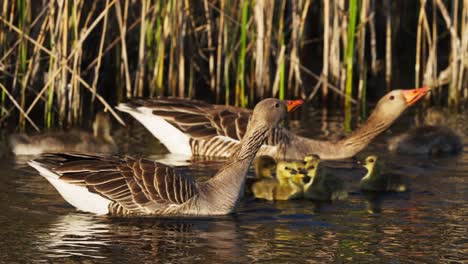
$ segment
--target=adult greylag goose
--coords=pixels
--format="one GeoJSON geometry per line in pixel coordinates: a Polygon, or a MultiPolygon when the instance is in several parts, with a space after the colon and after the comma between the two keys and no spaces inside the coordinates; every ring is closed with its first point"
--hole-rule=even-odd
{"type": "MultiPolygon", "coordinates": [[[[166,146],[169,152],[188,155],[199,155],[217,157],[230,157],[245,134],[247,124],[252,112],[251,110],[229,106],[208,104],[200,101],[178,98],[168,98],[161,97],[150,99],[135,99],[125,104],[121,104],[116,108],[121,111],[129,113],[141,123],[157,138],[166,146]]],[[[280,159],[289,159],[300,160],[308,154],[316,154],[322,159],[341,159],[351,157],[367,146],[372,139],[391,125],[407,107],[413,104],[430,90],[426,87],[417,89],[407,90],[394,90],[385,95],[378,103],[366,123],[359,128],[347,138],[337,141],[321,141],[303,137],[290,132],[285,128],[275,127],[258,153],[260,155],[268,155],[280,159]]]]}
{"type": "Polygon", "coordinates": [[[110,119],[108,113],[100,112],[96,114],[93,124],[93,133],[81,130],[75,129],[65,132],[49,132],[31,135],[23,134],[16,134],[11,136],[9,142],[12,152],[16,155],[36,155],[49,152],[73,152],[96,153],[109,154],[116,153],[118,149],[110,133],[111,127],[110,119]]]}
{"type": "Polygon", "coordinates": [[[413,128],[406,132],[391,138],[388,143],[389,150],[393,152],[402,154],[427,155],[450,154],[458,154],[463,148],[462,137],[455,131],[448,126],[447,117],[439,110],[435,108],[430,108],[427,112],[422,125],[413,128]]]}
{"type": "Polygon", "coordinates": [[[122,215],[219,215],[233,213],[243,193],[246,173],[251,163],[271,129],[279,124],[286,116],[287,111],[291,111],[302,103],[297,101],[283,101],[275,99],[266,99],[257,104],[253,111],[252,116],[238,149],[213,178],[204,182],[198,182],[174,168],[155,161],[128,157],[105,156],[81,154],[46,154],[36,160],[30,161],[29,165],[33,167],[55,187],[65,200],[80,210],[99,214],[122,215]]]}

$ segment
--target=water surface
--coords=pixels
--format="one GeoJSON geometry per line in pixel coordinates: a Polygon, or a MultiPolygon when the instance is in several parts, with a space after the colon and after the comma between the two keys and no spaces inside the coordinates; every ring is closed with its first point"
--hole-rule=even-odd
{"type": "MultiPolygon", "coordinates": [[[[0,159],[0,245],[0,263],[25,262],[148,263],[238,263],[243,262],[286,263],[325,263],[329,262],[390,263],[435,263],[448,262],[455,263],[468,261],[468,183],[468,147],[466,143],[462,154],[454,157],[438,157],[434,158],[397,156],[388,154],[385,149],[387,137],[409,128],[411,118],[407,115],[386,133],[378,138],[359,158],[371,153],[379,153],[396,170],[406,175],[410,183],[410,192],[398,194],[387,194],[370,197],[358,191],[359,176],[347,177],[350,194],[348,200],[330,203],[317,203],[310,201],[267,202],[246,197],[235,215],[220,217],[198,218],[117,218],[99,217],[77,211],[65,202],[50,184],[36,173],[10,157],[0,159]]],[[[135,125],[136,134],[123,133],[122,151],[163,159],[171,163],[186,164],[186,157],[161,155],[165,149],[140,127],[135,125]]],[[[326,118],[319,112],[308,111],[300,117],[301,122],[290,122],[296,131],[316,137],[341,135],[342,128],[340,115],[331,114],[326,118]]],[[[192,165],[195,175],[205,176],[211,174],[216,166],[209,166],[209,161],[192,165]]],[[[468,129],[466,122],[461,129],[468,129]]],[[[466,134],[464,140],[468,142],[466,134]]]]}

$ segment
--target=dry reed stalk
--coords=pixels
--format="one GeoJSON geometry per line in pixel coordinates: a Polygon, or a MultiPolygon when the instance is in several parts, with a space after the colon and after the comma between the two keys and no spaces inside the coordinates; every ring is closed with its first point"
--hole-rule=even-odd
{"type": "Polygon", "coordinates": [[[214,25],[211,16],[211,12],[208,4],[208,0],[204,0],[203,3],[204,8],[205,18],[207,22],[206,24],[207,38],[208,45],[209,59],[209,75],[210,79],[209,84],[211,90],[213,93],[216,89],[216,84],[215,82],[216,78],[214,68],[214,52],[215,50],[213,44],[213,31],[214,25]]]}
{"type": "MultiPolygon", "coordinates": [[[[40,99],[42,96],[42,94],[46,92],[48,87],[53,87],[53,83],[55,79],[61,71],[60,67],[59,69],[56,69],[54,73],[49,73],[49,77],[48,77],[46,82],[43,86],[39,93],[37,94],[35,98],[26,111],[26,114],[29,114],[32,110],[36,104],[40,99]]],[[[49,92],[49,94],[53,94],[53,92],[49,92]]]]}
{"type": "MultiPolygon", "coordinates": [[[[73,0],[73,2],[69,4],[72,5],[71,15],[70,19],[71,27],[73,33],[72,42],[70,46],[70,52],[74,52],[72,65],[73,71],[70,78],[71,89],[68,104],[69,105],[68,114],[69,119],[68,121],[68,125],[73,124],[77,124],[80,122],[82,110],[81,111],[82,99],[80,92],[80,85],[76,77],[81,75],[82,63],[83,52],[84,52],[81,39],[81,34],[84,34],[85,32],[81,30],[79,26],[81,23],[81,12],[82,8],[80,7],[84,2],[81,0],[73,0]]],[[[87,24],[83,27],[86,28],[87,24]]],[[[92,106],[91,109],[95,109],[92,106]]]]}
{"type": "MultiPolygon", "coordinates": [[[[332,32],[330,48],[333,52],[329,53],[329,76],[333,81],[340,80],[341,62],[341,48],[340,41],[341,29],[339,5],[339,0],[335,0],[337,1],[333,1],[333,10],[332,14],[333,20],[332,32]]],[[[328,77],[327,79],[328,82],[328,77]]]]}
{"type": "Polygon", "coordinates": [[[461,19],[461,47],[461,56],[459,74],[458,90],[460,95],[463,95],[464,100],[468,100],[468,78],[465,76],[468,71],[468,0],[464,0],[463,3],[461,19]],[[463,86],[464,88],[464,94],[463,91],[463,86]],[[463,83],[465,79],[465,84],[463,83]]]}
{"type": "MultiPolygon", "coordinates": [[[[103,56],[103,50],[107,31],[108,15],[110,9],[109,2],[111,0],[106,0],[105,10],[107,10],[105,14],[102,26],[102,31],[99,46],[98,55],[96,59],[97,61],[96,67],[94,69],[94,76],[92,84],[92,89],[95,94],[97,85],[100,73],[100,69],[103,56]]],[[[95,98],[94,93],[92,97],[92,102],[94,102],[95,98]]]]}
{"type": "Polygon", "coordinates": [[[324,102],[327,100],[328,94],[328,83],[329,65],[330,31],[330,20],[329,22],[330,14],[330,1],[326,0],[323,0],[323,12],[324,18],[323,16],[324,22],[323,44],[323,48],[322,79],[323,77],[322,86],[322,99],[324,102]]]}
{"type": "Polygon", "coordinates": [[[7,88],[1,83],[0,82],[0,87],[2,90],[14,105],[20,112],[23,117],[24,115],[25,120],[26,120],[32,125],[35,130],[39,132],[40,130],[39,128],[29,116],[25,113],[23,109],[18,103],[15,99],[9,92],[7,88]]]}
{"type": "Polygon", "coordinates": [[[300,53],[301,43],[300,33],[301,27],[301,13],[299,9],[303,7],[303,0],[298,1],[292,1],[291,4],[292,5],[291,12],[292,19],[291,30],[291,39],[290,64],[288,78],[288,89],[293,90],[293,96],[298,98],[299,94],[299,86],[302,85],[302,82],[298,65],[300,64],[299,53],[300,53]],[[293,88],[293,77],[295,81],[293,88]]]}
{"type": "Polygon", "coordinates": [[[144,81],[145,69],[145,59],[146,39],[147,23],[145,18],[148,10],[150,1],[145,0],[141,0],[141,5],[140,20],[141,18],[140,27],[139,45],[138,56],[138,61],[135,78],[134,88],[133,95],[139,97],[143,96],[144,81]]]}
{"type": "Polygon", "coordinates": [[[168,19],[167,22],[170,22],[166,24],[166,20],[164,26],[167,30],[167,32],[173,33],[172,34],[170,40],[169,38],[170,43],[169,56],[168,75],[167,79],[168,83],[168,88],[170,89],[171,93],[169,93],[173,96],[177,95],[175,80],[173,76],[175,71],[174,72],[175,48],[177,43],[174,40],[177,35],[177,33],[175,32],[171,32],[174,27],[177,32],[177,26],[174,21],[175,20],[175,13],[176,13],[173,0],[167,6],[168,10],[166,15],[168,19]]]}
{"type": "MultiPolygon", "coordinates": [[[[221,92],[221,78],[222,62],[223,42],[223,38],[225,27],[225,15],[224,11],[221,11],[219,15],[219,19],[218,34],[217,43],[216,66],[216,103],[219,104],[221,92]]],[[[225,1],[221,1],[220,6],[221,10],[224,10],[225,1]]]]}
{"type": "Polygon", "coordinates": [[[423,21],[425,17],[425,10],[426,0],[420,0],[420,6],[418,22],[417,28],[416,47],[416,52],[415,73],[415,87],[420,87],[419,82],[420,84],[420,61],[421,51],[420,53],[421,45],[421,37],[422,27],[423,21]]]}
{"type": "Polygon", "coordinates": [[[67,90],[71,90],[69,86],[68,79],[68,73],[66,67],[64,67],[67,63],[65,59],[68,52],[68,41],[69,37],[68,35],[69,31],[68,14],[68,0],[61,1],[58,2],[59,16],[56,20],[60,22],[57,28],[59,29],[57,37],[57,53],[59,68],[61,68],[61,73],[58,80],[58,89],[56,89],[56,93],[58,101],[59,109],[59,121],[61,126],[64,126],[63,122],[66,118],[67,108],[67,90]]]}
{"type": "Polygon", "coordinates": [[[271,91],[272,93],[271,87],[270,62],[272,55],[272,50],[271,46],[272,42],[273,28],[274,23],[273,22],[274,16],[275,6],[274,2],[270,1],[266,1],[264,5],[265,21],[264,49],[264,53],[263,57],[264,59],[263,63],[264,75],[262,76],[263,80],[263,86],[264,88],[263,97],[271,96],[271,91]]]}
{"type": "MultiPolygon", "coordinates": [[[[433,59],[432,60],[432,68],[431,66],[432,74],[431,73],[430,77],[432,80],[437,81],[437,70],[438,72],[437,63],[438,63],[437,56],[437,42],[438,38],[437,21],[437,5],[435,1],[436,0],[432,0],[432,11],[433,9],[432,18],[432,42],[431,55],[433,59]]],[[[427,96],[426,97],[429,101],[430,97],[434,97],[437,96],[436,100],[438,101],[438,104],[440,104],[441,94],[440,90],[435,90],[437,91],[431,93],[427,96]]]]}
{"type": "Polygon", "coordinates": [[[452,21],[448,12],[445,6],[441,0],[436,0],[439,9],[446,24],[446,26],[450,33],[451,37],[451,51],[450,62],[451,78],[449,88],[448,104],[451,108],[458,106],[459,100],[459,96],[457,87],[458,81],[458,75],[460,56],[460,40],[459,40],[456,28],[454,28],[452,21]]]}
{"type": "MultiPolygon", "coordinates": [[[[13,89],[15,89],[18,77],[24,77],[26,70],[26,66],[27,54],[28,50],[27,48],[27,44],[21,37],[21,41],[18,50],[19,57],[16,62],[14,78],[13,83],[13,89]]],[[[30,4],[30,2],[25,0],[18,0],[18,10],[19,14],[18,21],[18,26],[25,34],[29,34],[30,28],[29,20],[30,14],[30,10],[28,7],[30,4]]],[[[19,82],[21,91],[20,100],[20,104],[21,108],[25,108],[26,92],[26,81],[22,78],[19,82]]],[[[24,129],[25,121],[22,111],[19,118],[19,124],[21,129],[24,129]]]]}
{"type": "Polygon", "coordinates": [[[256,28],[256,37],[255,41],[256,47],[254,55],[255,57],[255,76],[257,96],[261,98],[263,97],[264,87],[264,70],[265,62],[264,56],[265,50],[264,52],[265,30],[265,1],[255,1],[254,10],[254,17],[256,28]]]}
{"type": "Polygon", "coordinates": [[[386,59],[385,76],[387,91],[391,90],[392,84],[391,86],[392,76],[392,21],[391,8],[392,8],[391,4],[389,0],[385,0],[386,12],[386,59]]]}
{"type": "MultiPolygon", "coordinates": [[[[377,43],[376,38],[375,21],[375,17],[373,14],[370,18],[369,24],[370,34],[371,64],[371,70],[372,74],[376,75],[379,71],[378,67],[377,58],[377,43]]],[[[370,8],[375,15],[375,0],[371,0],[370,4],[371,6],[370,8]]]]}
{"type": "Polygon", "coordinates": [[[122,63],[121,68],[123,72],[125,77],[126,97],[129,98],[132,96],[132,90],[129,70],[128,61],[127,49],[126,40],[126,24],[127,16],[126,16],[128,8],[128,0],[125,0],[124,5],[124,14],[121,7],[120,1],[116,1],[115,9],[116,13],[117,20],[120,32],[121,48],[121,53],[122,63]]]}
{"type": "MultiPolygon", "coordinates": [[[[185,91],[185,51],[184,42],[186,35],[187,18],[186,18],[184,10],[184,5],[182,1],[178,1],[177,10],[178,10],[177,19],[177,29],[181,30],[177,34],[178,55],[178,59],[177,63],[178,67],[178,97],[184,97],[185,91]]],[[[213,76],[215,75],[210,75],[213,76]]]]}
{"type": "MultiPolygon", "coordinates": [[[[224,71],[223,76],[224,74],[225,92],[225,104],[228,105],[230,104],[230,86],[229,69],[230,63],[232,56],[233,55],[227,54],[225,57],[224,61],[224,65],[223,67],[224,71]]],[[[223,36],[223,49],[226,51],[231,50],[233,49],[230,49],[230,29],[229,27],[230,23],[225,23],[224,35],[223,36]]],[[[221,7],[221,12],[226,13],[230,6],[230,1],[225,4],[225,1],[222,1],[223,3],[221,7]]]]}
{"type": "Polygon", "coordinates": [[[279,53],[277,56],[277,69],[275,74],[274,83],[273,81],[272,96],[275,97],[276,97],[279,91],[280,84],[281,78],[281,70],[285,68],[280,65],[284,65],[284,61],[286,46],[284,45],[282,45],[280,49],[279,53]]]}
{"type": "MultiPolygon", "coordinates": [[[[30,61],[29,59],[28,67],[24,76],[23,79],[24,84],[27,86],[30,80],[35,78],[35,74],[37,73],[39,65],[37,62],[38,62],[40,58],[40,51],[39,46],[34,46],[34,48],[32,54],[30,61]]],[[[39,33],[37,37],[37,41],[40,45],[44,45],[45,35],[46,29],[48,25],[48,21],[47,17],[46,17],[40,28],[39,33]]]]}
{"type": "Polygon", "coordinates": [[[367,72],[365,69],[366,65],[365,58],[366,36],[366,27],[368,14],[369,4],[369,0],[362,0],[362,3],[360,15],[360,23],[358,37],[358,59],[359,73],[358,96],[358,101],[364,102],[362,104],[363,107],[366,102],[361,100],[366,99],[363,97],[365,88],[364,84],[367,72]]]}

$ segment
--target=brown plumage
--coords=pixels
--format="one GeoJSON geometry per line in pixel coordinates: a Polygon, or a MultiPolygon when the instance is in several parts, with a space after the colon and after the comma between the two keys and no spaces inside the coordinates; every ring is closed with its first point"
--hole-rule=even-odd
{"type": "MultiPolygon", "coordinates": [[[[185,99],[160,97],[152,99],[135,99],[126,104],[119,105],[118,109],[129,113],[137,119],[151,131],[171,152],[190,155],[199,155],[219,157],[227,157],[231,156],[245,133],[251,111],[246,109],[221,105],[212,105],[200,101],[185,99]],[[161,128],[169,125],[173,128],[166,132],[161,128]],[[181,137],[174,137],[178,132],[181,137]]],[[[390,92],[381,99],[366,123],[347,138],[337,141],[323,141],[306,138],[295,134],[284,128],[278,127],[273,128],[259,152],[260,155],[268,155],[281,159],[301,159],[305,156],[311,154],[319,155],[321,159],[341,159],[351,157],[367,146],[372,139],[391,125],[407,107],[427,93],[427,87],[413,90],[395,90],[390,92]]]]}
{"type": "Polygon", "coordinates": [[[138,158],[80,154],[47,154],[29,163],[53,184],[66,200],[79,209],[100,214],[107,213],[113,215],[212,215],[227,214],[234,211],[243,192],[245,177],[249,166],[268,134],[269,130],[279,124],[290,107],[290,102],[273,99],[267,99],[260,102],[254,110],[252,118],[237,150],[213,178],[205,182],[197,182],[183,171],[152,160],[138,158]],[[72,191],[79,193],[83,197],[73,197],[72,191]],[[90,205],[89,201],[93,201],[96,206],[90,205]],[[82,190],[87,190],[91,195],[82,190]],[[86,204],[81,203],[86,200],[86,204]]]}

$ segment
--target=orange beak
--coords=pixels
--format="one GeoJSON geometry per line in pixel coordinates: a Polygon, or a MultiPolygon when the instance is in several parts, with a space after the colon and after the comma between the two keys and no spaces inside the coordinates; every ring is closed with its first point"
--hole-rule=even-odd
{"type": "Polygon", "coordinates": [[[294,110],[300,106],[304,103],[304,100],[300,99],[298,100],[286,100],[287,107],[287,111],[290,112],[294,110]]]}
{"type": "Polygon", "coordinates": [[[426,86],[423,86],[425,87],[414,89],[408,90],[404,90],[403,93],[403,95],[408,106],[410,106],[417,102],[417,101],[425,95],[430,91],[430,88],[426,86]]]}

